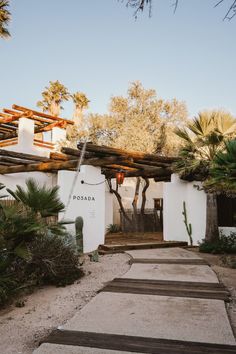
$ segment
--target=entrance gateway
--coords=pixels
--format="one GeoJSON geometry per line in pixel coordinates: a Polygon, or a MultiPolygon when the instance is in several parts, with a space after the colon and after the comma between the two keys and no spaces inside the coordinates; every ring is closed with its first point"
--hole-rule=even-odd
{"type": "MultiPolygon", "coordinates": [[[[85,251],[96,249],[99,244],[104,242],[105,226],[108,220],[112,221],[111,208],[113,196],[105,192],[105,180],[111,180],[115,178],[117,172],[123,171],[126,177],[140,177],[152,179],[158,182],[163,182],[163,206],[164,240],[188,241],[188,236],[183,221],[182,210],[185,201],[189,221],[192,225],[193,232],[192,236],[195,245],[203,239],[205,233],[206,201],[204,192],[197,189],[194,182],[181,181],[174,175],[171,167],[176,158],[130,151],[95,145],[87,143],[85,157],[76,189],[72,197],[72,204],[75,208],[69,211],[72,217],[82,216],[87,219],[89,223],[84,222],[85,241],[85,251]],[[105,199],[110,201],[105,209],[105,199]],[[88,183],[82,184],[82,180],[88,183]]],[[[55,152],[55,143],[65,137],[67,124],[74,125],[73,121],[56,117],[21,106],[13,105],[12,109],[4,109],[0,123],[0,182],[14,190],[17,184],[24,186],[26,180],[30,177],[34,178],[41,184],[52,186],[57,184],[61,186],[61,198],[65,202],[68,195],[68,186],[71,182],[75,173],[84,143],[79,144],[78,149],[62,148],[60,153],[55,152]],[[52,142],[44,141],[44,133],[52,130],[52,142]]],[[[228,225],[223,217],[220,223],[222,231],[235,231],[235,212],[233,211],[230,224],[228,225]],[[226,230],[225,226],[231,226],[226,230]]],[[[68,213],[67,218],[71,217],[68,213]]]]}

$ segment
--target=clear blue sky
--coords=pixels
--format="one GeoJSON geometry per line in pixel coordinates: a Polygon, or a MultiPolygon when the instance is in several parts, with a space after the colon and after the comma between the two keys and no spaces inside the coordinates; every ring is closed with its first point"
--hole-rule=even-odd
{"type": "MultiPolygon", "coordinates": [[[[173,0],[153,0],[152,18],[148,18],[148,13],[141,14],[135,22],[133,11],[126,8],[125,4],[116,0],[11,0],[11,10],[13,19],[10,28],[12,38],[6,41],[0,40],[0,108],[9,107],[14,103],[30,107],[36,107],[36,103],[41,97],[41,92],[50,80],[58,80],[65,84],[71,92],[84,91],[91,101],[90,112],[106,113],[110,95],[125,95],[130,81],[140,80],[146,88],[154,88],[161,98],[175,98],[185,101],[191,115],[195,115],[199,110],[213,108],[224,108],[236,115],[236,18],[230,22],[222,20],[230,1],[226,1],[226,5],[213,9],[216,0],[179,0],[179,6],[175,16],[171,7],[173,0]]],[[[72,110],[72,103],[67,103],[62,116],[70,117],[72,110]]]]}

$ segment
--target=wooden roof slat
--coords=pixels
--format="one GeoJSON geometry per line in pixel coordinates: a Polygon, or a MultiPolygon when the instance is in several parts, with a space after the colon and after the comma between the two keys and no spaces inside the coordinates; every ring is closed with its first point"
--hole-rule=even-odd
{"type": "MultiPolygon", "coordinates": [[[[150,154],[134,151],[127,151],[120,149],[104,146],[95,145],[87,142],[86,147],[86,151],[96,152],[101,154],[102,153],[110,155],[125,156],[129,157],[134,158],[152,161],[157,161],[162,162],[171,163],[179,159],[178,157],[171,157],[154,154],[150,154]]],[[[82,149],[84,143],[79,143],[78,145],[78,149],[82,149]]],[[[69,148],[65,148],[63,149],[67,149],[69,148]]]]}
{"type": "Polygon", "coordinates": [[[23,164],[24,165],[32,163],[32,160],[27,160],[23,158],[18,158],[6,156],[0,156],[0,162],[8,162],[15,165],[19,165],[23,164]]]}
{"type": "Polygon", "coordinates": [[[7,156],[11,157],[22,158],[28,160],[43,162],[49,162],[52,160],[49,158],[40,156],[24,153],[12,151],[7,150],[3,149],[0,148],[0,156],[7,156]]]}
{"type": "Polygon", "coordinates": [[[53,122],[55,120],[47,118],[39,117],[33,114],[32,110],[28,109],[20,113],[19,112],[9,109],[4,109],[3,111],[6,113],[12,114],[13,121],[22,117],[24,117],[38,121],[42,123],[49,123],[49,124],[53,122]],[[19,113],[22,116],[20,117],[19,118],[19,113]]]}
{"type": "MultiPolygon", "coordinates": [[[[38,163],[34,163],[22,166],[18,166],[0,167],[0,174],[7,174],[23,172],[41,171],[42,172],[52,172],[58,170],[69,169],[73,169],[77,168],[78,162],[77,158],[76,160],[66,161],[54,161],[38,163]]],[[[117,161],[117,158],[111,157],[107,157],[109,158],[103,159],[97,158],[85,159],[83,163],[85,165],[100,166],[117,161]]]]}
{"type": "Polygon", "coordinates": [[[69,124],[74,124],[74,121],[63,118],[57,117],[44,113],[40,112],[30,109],[29,109],[25,107],[14,104],[13,103],[12,108],[18,111],[20,111],[24,112],[29,111],[33,112],[34,115],[39,117],[48,118],[52,120],[59,121],[65,121],[69,124]]]}

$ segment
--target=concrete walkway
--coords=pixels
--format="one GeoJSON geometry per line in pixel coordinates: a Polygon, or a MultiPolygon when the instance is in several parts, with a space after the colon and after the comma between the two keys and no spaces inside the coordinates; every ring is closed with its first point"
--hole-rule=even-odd
{"type": "MultiPolygon", "coordinates": [[[[226,311],[224,301],[220,300],[184,297],[150,295],[108,292],[101,292],[95,297],[82,309],[73,316],[62,329],[68,330],[144,337],[159,338],[194,342],[236,345],[235,341],[226,311]]],[[[211,283],[218,283],[218,278],[208,265],[154,264],[144,264],[134,263],[122,279],[140,279],[181,281],[211,283]]],[[[85,354],[128,353],[130,352],[106,349],[90,348],[79,346],[44,343],[33,353],[38,354],[85,354]]],[[[161,249],[129,251],[130,256],[136,259],[199,259],[194,253],[178,248],[161,249]]]]}

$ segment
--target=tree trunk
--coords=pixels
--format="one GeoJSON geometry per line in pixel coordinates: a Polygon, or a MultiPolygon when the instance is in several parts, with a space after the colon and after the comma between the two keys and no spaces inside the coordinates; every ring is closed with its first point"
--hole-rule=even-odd
{"type": "Polygon", "coordinates": [[[132,223],[132,221],[128,216],[125,211],[122,201],[122,199],[119,193],[117,192],[119,191],[112,188],[112,184],[111,179],[107,179],[108,184],[110,192],[110,193],[115,194],[116,197],[120,207],[120,210],[126,220],[130,223],[132,223]]]}
{"type": "Polygon", "coordinates": [[[138,231],[139,227],[138,218],[138,213],[137,206],[139,194],[140,185],[141,181],[141,178],[139,177],[137,177],[136,181],[136,185],[134,197],[132,204],[133,208],[134,221],[135,225],[134,224],[135,228],[135,231],[138,231]]]}
{"type": "Polygon", "coordinates": [[[146,231],[145,230],[145,213],[146,197],[146,192],[150,184],[149,180],[148,178],[144,178],[145,182],[145,184],[142,191],[142,200],[140,217],[141,223],[141,227],[140,227],[142,232],[146,231]]]}
{"type": "Polygon", "coordinates": [[[144,214],[145,210],[146,198],[146,192],[150,184],[150,183],[148,178],[144,178],[145,182],[145,185],[142,191],[142,201],[141,210],[141,214],[144,214]]]}
{"type": "Polygon", "coordinates": [[[219,240],[218,218],[217,207],[217,198],[216,194],[212,193],[207,193],[207,209],[206,224],[206,228],[205,241],[207,242],[211,242],[211,243],[216,241],[219,240]]]}

